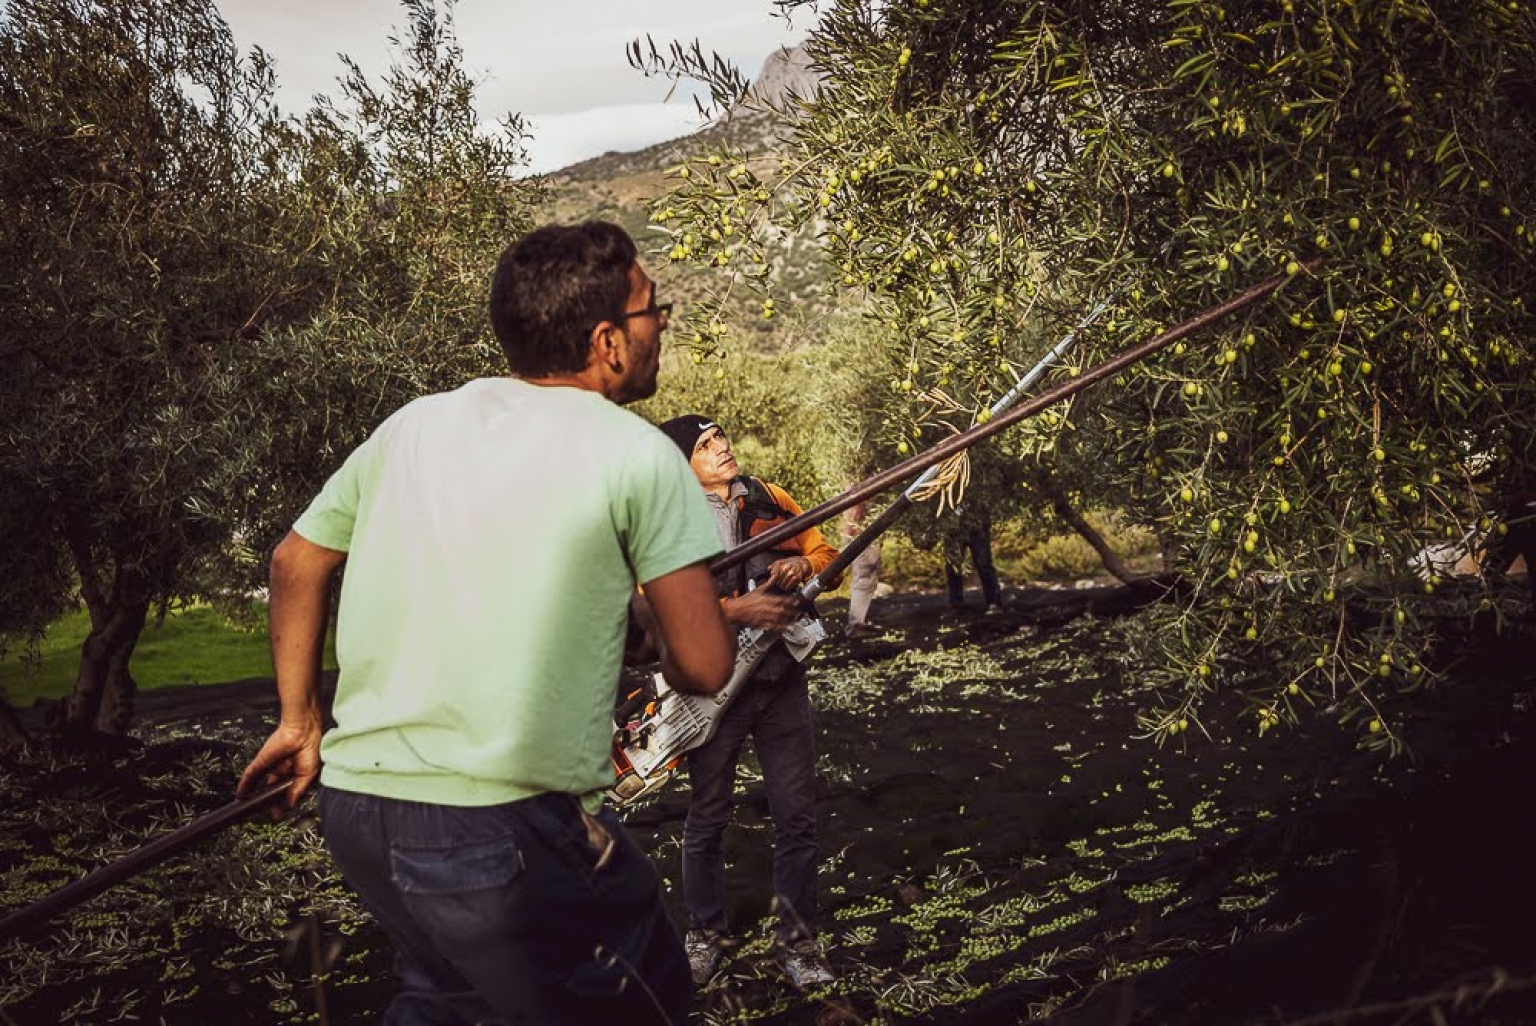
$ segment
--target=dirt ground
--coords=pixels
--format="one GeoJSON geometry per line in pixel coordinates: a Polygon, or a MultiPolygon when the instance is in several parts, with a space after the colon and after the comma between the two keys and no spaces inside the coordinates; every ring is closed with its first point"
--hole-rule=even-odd
{"type": "MultiPolygon", "coordinates": [[[[844,1023],[1536,1023],[1536,832],[1529,825],[1536,753],[1536,637],[1530,628],[1460,634],[1441,656],[1458,660],[1450,684],[1393,713],[1413,752],[1392,761],[1361,749],[1359,724],[1339,728],[1327,717],[1259,737],[1251,708],[1233,693],[1210,704],[1197,725],[1169,746],[1138,739],[1134,713],[1151,702],[1137,678],[1134,618],[1123,590],[1013,591],[1003,613],[953,612],[932,595],[891,596],[875,606],[883,635],[824,647],[811,670],[819,740],[822,931],[839,983],[821,994],[799,994],[780,977],[766,939],[772,830],[753,762],[743,765],[737,823],[728,836],[731,917],[744,943],[700,999],[699,1022],[844,1023]]],[[[159,871],[109,914],[95,901],[45,935],[0,945],[13,979],[0,990],[0,1024],[109,1021],[257,1023],[370,1021],[388,997],[388,958],[380,936],[346,915],[347,901],[302,830],[252,825],[234,829],[184,866],[159,871]],[[207,893],[253,886],[235,867],[268,860],[315,884],[304,895],[273,894],[261,908],[208,904],[207,893]],[[89,945],[121,949],[113,959],[82,957],[89,945]],[[309,975],[317,961],[332,970],[318,985],[309,975]],[[338,909],[309,920],[305,906],[338,909]]],[[[148,742],[111,758],[6,767],[0,911],[9,911],[146,836],[228,799],[228,768],[255,747],[273,710],[269,683],[259,681],[146,694],[142,710],[148,742]],[[159,809],[154,818],[117,814],[112,835],[94,848],[72,838],[82,794],[87,803],[159,809]]],[[[673,911],[680,914],[679,849],[687,786],[679,782],[627,818],[667,881],[673,911]]]]}

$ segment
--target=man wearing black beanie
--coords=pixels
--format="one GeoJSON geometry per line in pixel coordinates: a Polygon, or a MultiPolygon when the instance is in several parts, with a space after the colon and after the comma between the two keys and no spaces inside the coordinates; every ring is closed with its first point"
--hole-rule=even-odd
{"type": "MultiPolygon", "coordinates": [[[[780,642],[768,651],[745,689],[724,713],[714,738],[688,755],[691,794],[683,841],[683,882],[690,923],[685,943],[695,984],[703,987],[719,967],[729,936],[725,913],[723,835],[730,820],[736,767],[747,738],[751,737],[762,771],[774,829],[773,887],[779,919],[775,937],[783,949],[783,967],[793,983],[803,988],[828,984],[833,978],[820,953],[815,934],[817,845],[814,812],[814,743],[805,667],[780,642]]],[[[684,454],[703,487],[726,550],[801,512],[801,508],[782,488],[740,473],[727,436],[713,419],[690,413],[659,425],[684,454]]],[[[811,527],[779,547],[715,576],[726,619],[734,626],[780,630],[789,625],[772,599],[800,586],[832,562],[838,553],[811,527]]]]}

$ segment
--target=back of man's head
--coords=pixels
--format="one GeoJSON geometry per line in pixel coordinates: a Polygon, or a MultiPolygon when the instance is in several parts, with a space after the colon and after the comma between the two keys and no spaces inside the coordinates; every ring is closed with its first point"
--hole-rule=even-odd
{"type": "Polygon", "coordinates": [[[492,326],[515,374],[535,378],[581,371],[587,365],[592,328],[604,320],[617,321],[625,311],[631,288],[628,272],[637,259],[637,247],[624,229],[610,222],[590,221],[571,226],[551,225],[534,230],[511,244],[501,255],[491,285],[489,310],[492,326]]]}

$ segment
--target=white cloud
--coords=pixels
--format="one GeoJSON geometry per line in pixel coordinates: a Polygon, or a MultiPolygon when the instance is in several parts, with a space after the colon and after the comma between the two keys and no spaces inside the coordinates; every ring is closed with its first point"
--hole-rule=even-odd
{"type": "Polygon", "coordinates": [[[574,112],[532,116],[528,118],[531,137],[528,142],[531,173],[542,173],[559,169],[608,151],[627,152],[692,133],[701,127],[694,105],[684,99],[667,104],[626,104],[574,112]]]}
{"type": "MultiPolygon", "coordinates": [[[[628,65],[624,51],[629,41],[651,35],[662,49],[673,39],[700,44],[736,62],[749,77],[755,75],[770,52],[803,38],[807,24],[788,25],[768,0],[655,0],[647,6],[628,0],[459,0],[454,16],[466,70],[480,82],[477,105],[483,121],[494,122],[510,112],[523,113],[536,132],[530,146],[543,171],[614,149],[635,149],[694,130],[694,104],[684,89],[663,105],[672,84],[663,79],[647,79],[628,65]]],[[[346,53],[374,78],[387,67],[386,35],[406,23],[404,9],[394,0],[221,0],[220,7],[242,49],[259,43],[277,62],[280,105],[293,113],[304,109],[314,94],[332,92],[342,66],[336,54],[346,53]]]]}

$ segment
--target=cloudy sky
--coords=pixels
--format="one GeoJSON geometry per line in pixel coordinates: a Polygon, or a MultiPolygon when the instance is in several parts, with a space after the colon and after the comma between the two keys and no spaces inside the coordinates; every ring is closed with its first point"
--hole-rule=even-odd
{"type": "MultiPolygon", "coordinates": [[[[694,41],[735,61],[752,78],[770,51],[802,40],[808,27],[801,17],[788,24],[769,0],[468,0],[459,0],[454,17],[467,71],[480,82],[478,105],[481,119],[490,122],[509,112],[523,113],[531,128],[529,147],[534,171],[552,170],[609,150],[631,150],[688,133],[698,127],[694,102],[682,89],[664,103],[670,84],[662,78],[647,79],[627,65],[625,45],[649,33],[661,48],[670,40],[694,41]]],[[[374,77],[387,66],[387,36],[406,22],[397,0],[220,0],[219,6],[242,50],[260,44],[277,62],[280,105],[293,112],[304,108],[313,94],[330,91],[341,69],[337,53],[347,53],[374,77]]]]}

